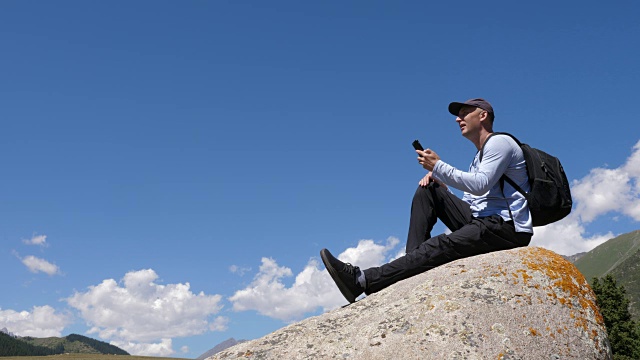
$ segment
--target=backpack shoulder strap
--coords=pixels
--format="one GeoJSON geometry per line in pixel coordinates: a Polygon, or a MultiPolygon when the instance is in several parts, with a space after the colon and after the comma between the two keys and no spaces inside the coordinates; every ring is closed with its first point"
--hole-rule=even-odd
{"type": "Polygon", "coordinates": [[[527,193],[519,186],[513,181],[508,177],[505,175],[504,174],[501,178],[501,180],[505,180],[507,182],[515,189],[521,194],[526,197],[527,193]]]}
{"type": "Polygon", "coordinates": [[[513,183],[509,178],[504,175],[503,174],[499,181],[501,192],[507,206],[508,211],[512,221],[515,223],[515,221],[510,207],[507,199],[505,195],[504,194],[504,182],[505,180],[511,184],[513,184],[513,183]]]}
{"type": "MultiPolygon", "coordinates": [[[[490,138],[495,135],[505,135],[510,137],[516,142],[519,147],[522,147],[522,143],[513,135],[509,133],[503,132],[495,132],[490,134],[485,141],[480,151],[479,161],[481,162],[483,157],[484,148],[490,138]]],[[[507,176],[503,174],[500,179],[501,185],[501,190],[503,187],[504,181],[508,182],[511,186],[524,196],[526,196],[526,192],[519,186],[507,176]]]]}
{"type": "Polygon", "coordinates": [[[494,132],[489,135],[485,141],[480,151],[479,159],[480,163],[482,161],[484,149],[487,143],[492,136],[497,135],[505,135],[510,137],[519,145],[517,146],[522,146],[522,144],[516,137],[509,133],[503,132],[494,132]]]}
{"type": "Polygon", "coordinates": [[[491,133],[487,138],[483,144],[481,149],[480,150],[479,158],[479,162],[481,162],[483,157],[484,149],[487,143],[492,136],[496,134],[497,133],[491,133]]]}
{"type": "Polygon", "coordinates": [[[519,145],[517,146],[522,146],[522,143],[513,135],[509,133],[505,132],[495,132],[494,135],[505,135],[510,137],[519,145]]]}

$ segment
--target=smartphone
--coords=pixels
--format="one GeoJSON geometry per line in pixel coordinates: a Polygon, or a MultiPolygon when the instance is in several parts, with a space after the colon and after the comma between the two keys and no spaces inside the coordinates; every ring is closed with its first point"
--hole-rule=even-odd
{"type": "Polygon", "coordinates": [[[414,148],[414,149],[424,151],[424,149],[420,143],[419,140],[414,140],[412,144],[414,148]]]}

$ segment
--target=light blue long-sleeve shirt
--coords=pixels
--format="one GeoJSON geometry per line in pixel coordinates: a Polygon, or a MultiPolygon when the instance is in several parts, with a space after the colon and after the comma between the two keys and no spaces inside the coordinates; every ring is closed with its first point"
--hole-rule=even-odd
{"type": "Polygon", "coordinates": [[[434,177],[447,185],[465,192],[462,199],[469,204],[474,217],[485,217],[498,214],[507,221],[511,220],[509,207],[513,215],[514,225],[517,232],[533,233],[532,221],[526,199],[505,180],[504,187],[504,197],[500,187],[499,180],[503,173],[527,192],[530,190],[524,157],[521,149],[513,139],[505,135],[494,135],[489,138],[485,144],[482,162],[479,161],[480,151],[476,154],[468,172],[461,171],[441,160],[437,161],[432,172],[434,177]]]}

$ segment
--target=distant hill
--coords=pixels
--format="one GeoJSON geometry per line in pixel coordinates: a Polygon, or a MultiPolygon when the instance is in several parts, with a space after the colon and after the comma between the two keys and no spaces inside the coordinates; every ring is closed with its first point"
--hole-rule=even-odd
{"type": "Polygon", "coordinates": [[[234,338],[230,338],[220,343],[213,348],[209,350],[203,354],[199,356],[196,360],[203,360],[217,353],[237,344],[248,341],[246,340],[235,340],[234,338]]]}
{"type": "Polygon", "coordinates": [[[129,355],[127,352],[113,345],[77,334],[72,334],[62,338],[58,337],[39,338],[29,337],[19,337],[10,335],[4,332],[0,332],[0,356],[35,356],[52,355],[68,353],[104,354],[129,355]]]}
{"type": "Polygon", "coordinates": [[[586,254],[588,253],[586,252],[582,252],[572,255],[568,256],[562,255],[561,256],[567,260],[573,263],[574,263],[579,259],[586,254]]]}
{"type": "Polygon", "coordinates": [[[580,257],[574,264],[591,284],[594,277],[602,277],[610,273],[616,279],[618,283],[624,285],[630,302],[630,311],[635,321],[640,321],[640,229],[630,233],[624,234],[609,240],[580,257]]]}
{"type": "Polygon", "coordinates": [[[15,335],[13,333],[9,332],[9,330],[5,327],[1,329],[0,328],[0,332],[1,332],[8,335],[15,337],[15,335]]]}
{"type": "Polygon", "coordinates": [[[0,356],[42,356],[59,354],[61,349],[53,349],[46,347],[32,345],[18,338],[4,332],[0,332],[0,356]]]}

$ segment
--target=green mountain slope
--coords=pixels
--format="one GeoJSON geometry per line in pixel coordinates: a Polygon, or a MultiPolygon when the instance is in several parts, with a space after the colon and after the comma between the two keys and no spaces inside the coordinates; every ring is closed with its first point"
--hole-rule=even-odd
{"type": "Polygon", "coordinates": [[[608,274],[613,275],[617,282],[625,287],[630,302],[630,306],[629,310],[635,320],[640,322],[640,229],[633,232],[621,235],[615,238],[611,239],[595,248],[578,259],[574,264],[591,284],[594,277],[602,277],[608,274]]]}
{"type": "Polygon", "coordinates": [[[110,344],[80,335],[74,334],[62,338],[56,337],[41,338],[27,337],[14,337],[0,332],[0,356],[50,355],[67,353],[100,354],[129,355],[126,351],[110,344]]]}
{"type": "MultiPolygon", "coordinates": [[[[66,340],[72,345],[87,347],[89,347],[102,354],[126,355],[130,355],[127,352],[113,345],[87,337],[80,335],[76,334],[72,334],[65,337],[66,340]]],[[[66,351],[69,352],[77,352],[75,351],[66,351]]]]}
{"type": "Polygon", "coordinates": [[[65,338],[53,337],[41,338],[25,337],[20,339],[32,345],[49,348],[53,348],[60,349],[61,353],[79,353],[98,354],[99,352],[91,347],[79,342],[78,343],[69,341],[65,338]]]}
{"type": "Polygon", "coordinates": [[[0,357],[9,356],[43,356],[56,354],[60,349],[54,349],[47,347],[33,345],[13,336],[0,332],[0,357]]]}
{"type": "Polygon", "coordinates": [[[578,259],[574,264],[582,273],[590,283],[593,277],[601,277],[607,274],[633,256],[640,250],[640,229],[633,232],[621,235],[606,242],[600,245],[578,259]]]}
{"type": "Polygon", "coordinates": [[[610,272],[619,283],[624,285],[629,299],[630,299],[629,311],[634,319],[640,319],[640,251],[636,251],[633,256],[628,257],[625,261],[621,263],[610,272]]]}

